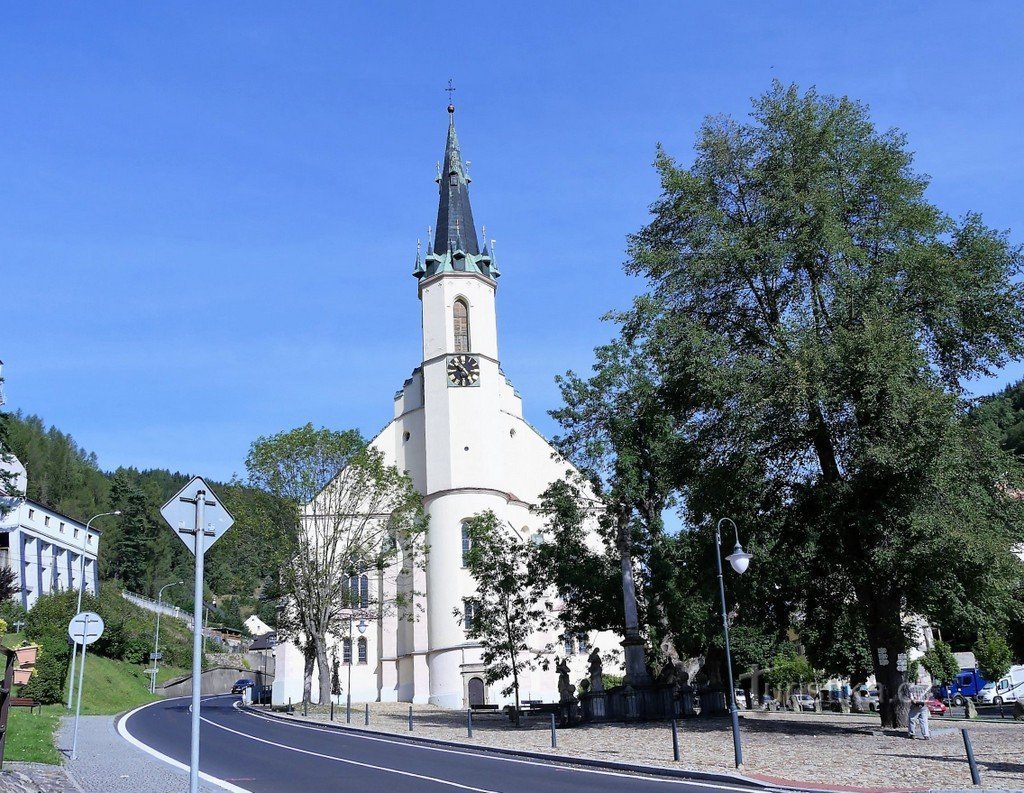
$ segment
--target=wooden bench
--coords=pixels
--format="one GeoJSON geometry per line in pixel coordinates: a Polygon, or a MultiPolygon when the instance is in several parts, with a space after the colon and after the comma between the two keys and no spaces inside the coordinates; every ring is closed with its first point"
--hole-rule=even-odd
{"type": "Polygon", "coordinates": [[[34,709],[39,708],[41,713],[41,707],[40,703],[31,698],[25,697],[12,697],[10,700],[10,707],[28,707],[31,714],[34,709]]]}
{"type": "Polygon", "coordinates": [[[496,704],[474,704],[469,707],[474,712],[485,712],[498,711],[500,707],[496,704]]]}

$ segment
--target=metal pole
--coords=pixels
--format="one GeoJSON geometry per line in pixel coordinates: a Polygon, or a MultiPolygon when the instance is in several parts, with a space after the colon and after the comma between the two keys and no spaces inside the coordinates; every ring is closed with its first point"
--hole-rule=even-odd
{"type": "Polygon", "coordinates": [[[742,749],[731,662],[731,655],[728,626],[728,618],[725,595],[721,559],[720,525],[724,521],[733,522],[727,518],[723,518],[717,523],[715,534],[716,550],[715,554],[721,602],[723,630],[725,643],[726,665],[729,690],[729,697],[734,749],[735,768],[740,769],[743,764],[742,749]]]}
{"type": "MultiPolygon", "coordinates": [[[[158,670],[157,663],[159,640],[160,618],[161,614],[160,610],[162,606],[162,596],[163,588],[161,588],[158,597],[158,608],[156,621],[156,625],[154,646],[153,669],[158,670]]],[[[151,676],[151,693],[155,693],[156,671],[151,676]]]]}
{"type": "Polygon", "coordinates": [[[971,742],[967,728],[962,728],[962,734],[972,779],[972,783],[977,786],[981,786],[981,779],[979,770],[975,759],[971,742]]]}
{"type": "Polygon", "coordinates": [[[332,721],[333,723],[334,717],[334,708],[335,702],[334,704],[333,696],[330,702],[330,721],[332,721]]]}
{"type": "Polygon", "coordinates": [[[672,734],[673,758],[676,762],[680,760],[677,725],[677,720],[673,719],[671,722],[672,734]]]}
{"type": "Polygon", "coordinates": [[[413,731],[413,707],[410,703],[409,709],[408,720],[408,727],[409,731],[413,731]]]}
{"type": "Polygon", "coordinates": [[[471,739],[473,736],[472,711],[471,709],[467,709],[467,736],[471,739]]]}
{"type": "Polygon", "coordinates": [[[199,793],[200,733],[200,722],[203,642],[203,589],[205,538],[204,532],[206,492],[199,489],[196,493],[195,548],[194,619],[193,656],[192,673],[190,772],[190,793],[199,793]]]}
{"type": "MultiPolygon", "coordinates": [[[[120,509],[115,511],[102,513],[93,516],[87,521],[85,533],[82,540],[82,546],[80,556],[80,577],[78,589],[76,615],[82,611],[82,596],[85,585],[85,557],[87,542],[92,521],[100,517],[106,516],[121,515],[120,509]]],[[[74,683],[77,654],[77,643],[73,648],[72,664],[71,664],[67,710],[70,711],[74,697],[74,683]]]]}
{"type": "Polygon", "coordinates": [[[346,712],[346,723],[351,724],[351,680],[354,649],[352,636],[353,632],[353,617],[351,607],[349,613],[349,626],[348,637],[349,643],[348,672],[348,676],[346,696],[347,705],[346,712]]]}
{"type": "Polygon", "coordinates": [[[369,706],[368,702],[364,703],[365,707],[364,721],[364,725],[367,726],[369,725],[369,706]]]}
{"type": "Polygon", "coordinates": [[[550,713],[551,747],[553,748],[557,748],[557,739],[556,726],[555,713],[550,713]]]}
{"type": "Polygon", "coordinates": [[[77,759],[77,742],[81,705],[82,691],[84,680],[85,657],[87,648],[86,642],[87,627],[89,620],[87,613],[83,619],[83,625],[81,637],[82,643],[82,657],[79,666],[79,678],[76,709],[75,721],[71,759],[73,760],[77,759]]]}

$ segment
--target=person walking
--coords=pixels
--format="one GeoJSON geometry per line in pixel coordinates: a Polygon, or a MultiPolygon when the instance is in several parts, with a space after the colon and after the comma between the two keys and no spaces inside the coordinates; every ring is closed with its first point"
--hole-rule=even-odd
{"type": "Polygon", "coordinates": [[[908,719],[908,738],[915,739],[915,731],[919,730],[923,739],[929,739],[929,712],[926,701],[926,689],[922,686],[911,686],[910,691],[910,705],[908,719]]]}

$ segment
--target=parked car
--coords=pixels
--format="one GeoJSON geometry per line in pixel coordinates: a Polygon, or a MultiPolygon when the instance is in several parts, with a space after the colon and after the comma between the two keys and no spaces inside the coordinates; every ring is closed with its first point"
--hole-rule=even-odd
{"type": "Polygon", "coordinates": [[[930,696],[924,701],[931,715],[941,716],[945,715],[949,708],[940,700],[934,696],[930,696]]]}
{"type": "Polygon", "coordinates": [[[254,681],[246,678],[241,678],[234,683],[231,689],[231,694],[242,694],[247,689],[254,687],[254,681]]]}
{"type": "Polygon", "coordinates": [[[871,712],[877,712],[879,705],[878,691],[874,689],[861,688],[858,692],[863,699],[865,704],[871,712]]]}
{"type": "Polygon", "coordinates": [[[980,703],[999,705],[1024,699],[1024,665],[1014,665],[1007,674],[997,681],[987,683],[979,693],[977,698],[980,703]]]}
{"type": "Polygon", "coordinates": [[[803,693],[801,694],[795,694],[794,697],[801,711],[815,711],[815,698],[809,694],[803,693]]]}

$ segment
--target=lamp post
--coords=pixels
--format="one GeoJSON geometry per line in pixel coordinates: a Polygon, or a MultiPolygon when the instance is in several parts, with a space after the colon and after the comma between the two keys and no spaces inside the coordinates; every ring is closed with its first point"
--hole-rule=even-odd
{"type": "Polygon", "coordinates": [[[184,584],[183,580],[166,584],[159,589],[158,596],[158,606],[156,622],[155,638],[153,656],[153,671],[151,677],[151,693],[155,693],[155,684],[158,668],[157,664],[159,655],[159,644],[160,622],[162,607],[162,595],[164,590],[169,587],[184,584]]]}
{"type": "Polygon", "coordinates": [[[738,539],[738,530],[734,521],[729,518],[722,518],[717,523],[715,532],[717,573],[720,592],[725,649],[730,708],[733,737],[735,766],[738,770],[743,766],[742,749],[731,661],[728,620],[721,560],[721,539],[720,532],[722,523],[727,522],[733,526],[736,540],[733,552],[726,557],[734,571],[741,575],[747,570],[752,554],[745,553],[738,539]]]}
{"type": "MultiPolygon", "coordinates": [[[[351,722],[351,692],[352,670],[356,655],[356,649],[353,640],[353,622],[354,610],[349,609],[349,654],[347,692],[346,724],[351,722]]],[[[357,627],[361,636],[365,632],[367,625],[362,615],[357,627]]]]}
{"type": "MultiPolygon", "coordinates": [[[[80,575],[77,600],[76,615],[82,611],[82,596],[86,585],[85,578],[85,556],[91,523],[98,518],[106,516],[118,516],[122,514],[120,510],[115,510],[94,515],[86,522],[86,529],[82,541],[82,546],[80,556],[80,575]]],[[[75,673],[77,658],[77,642],[73,642],[73,652],[69,685],[67,708],[70,711],[74,693],[75,673]]]]}

